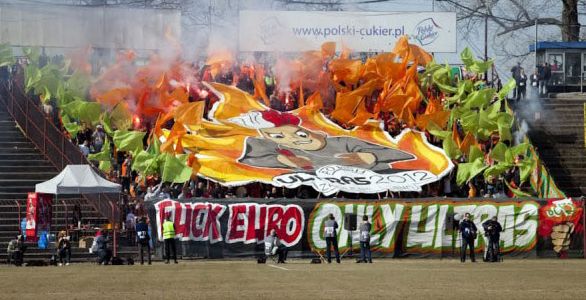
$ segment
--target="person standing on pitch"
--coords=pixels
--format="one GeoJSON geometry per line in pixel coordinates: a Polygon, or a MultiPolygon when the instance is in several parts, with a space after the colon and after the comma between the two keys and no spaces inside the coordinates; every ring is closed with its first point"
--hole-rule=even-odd
{"type": "Polygon", "coordinates": [[[360,259],[356,262],[359,263],[363,262],[366,263],[368,257],[368,263],[372,263],[372,260],[370,246],[370,233],[372,225],[368,220],[368,216],[364,215],[363,217],[363,221],[359,228],[360,236],[360,259]]]}
{"type": "Polygon", "coordinates": [[[500,238],[500,234],[503,230],[501,225],[498,221],[496,215],[494,217],[487,221],[482,224],[485,231],[485,235],[488,239],[488,242],[486,254],[485,261],[497,262],[499,258],[500,249],[499,248],[500,238]]]}
{"type": "Polygon", "coordinates": [[[460,222],[459,226],[459,230],[462,234],[461,249],[461,262],[464,263],[466,258],[466,250],[469,246],[470,250],[470,258],[472,262],[475,262],[474,246],[475,240],[477,236],[477,228],[473,222],[470,219],[471,216],[470,213],[465,213],[464,219],[460,222]]]}
{"type": "Polygon", "coordinates": [[[173,258],[176,265],[178,262],[176,252],[175,235],[175,231],[174,224],[171,220],[171,216],[169,214],[163,224],[163,232],[165,251],[166,264],[168,264],[171,256],[171,250],[173,253],[173,258]]]}
{"type": "Polygon", "coordinates": [[[340,258],[338,248],[337,235],[337,231],[338,225],[334,218],[333,214],[329,214],[329,218],[325,221],[324,232],[324,236],[326,240],[326,255],[328,263],[331,263],[331,247],[333,246],[337,264],[340,263],[340,258]]]}
{"type": "Polygon", "coordinates": [[[147,258],[148,264],[151,265],[151,254],[150,241],[150,237],[148,233],[148,226],[146,221],[146,217],[142,217],[139,222],[136,226],[137,241],[139,249],[140,261],[141,265],[145,264],[144,263],[144,251],[146,247],[148,257],[147,258]]]}

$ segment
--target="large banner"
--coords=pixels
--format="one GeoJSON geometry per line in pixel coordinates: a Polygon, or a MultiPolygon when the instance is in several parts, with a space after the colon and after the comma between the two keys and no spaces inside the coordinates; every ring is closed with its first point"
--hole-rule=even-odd
{"type": "MultiPolygon", "coordinates": [[[[421,191],[421,186],[437,181],[454,167],[443,150],[428,143],[424,133],[407,129],[394,138],[382,129],[380,121],[370,120],[364,125],[351,130],[343,129],[310,105],[288,112],[281,112],[268,108],[237,88],[218,84],[208,85],[222,99],[215,104],[209,113],[210,122],[186,126],[189,132],[181,137],[182,148],[196,153],[197,162],[195,168],[199,176],[230,186],[242,185],[252,182],[262,182],[279,187],[296,188],[302,185],[310,186],[327,197],[338,192],[363,193],[377,193],[389,191],[421,191]]],[[[171,140],[172,136],[168,134],[160,138],[171,140]]]]}
{"type": "Polygon", "coordinates": [[[379,52],[390,51],[399,37],[406,35],[410,37],[410,43],[423,47],[427,52],[456,52],[456,13],[448,12],[424,12],[420,13],[396,12],[355,12],[287,11],[241,11],[239,26],[239,46],[241,51],[305,51],[319,49],[322,43],[332,41],[337,42],[357,52],[379,52]]]}
{"type": "Polygon", "coordinates": [[[372,223],[371,245],[375,255],[389,257],[427,256],[448,257],[458,256],[462,238],[458,231],[458,222],[465,213],[470,213],[479,231],[475,251],[482,252],[487,241],[481,224],[496,216],[503,228],[500,238],[502,254],[525,257],[546,256],[556,257],[581,256],[583,247],[583,216],[582,203],[568,199],[547,201],[543,200],[504,201],[432,199],[409,199],[374,201],[336,200],[313,201],[284,199],[276,200],[215,201],[208,202],[201,199],[183,201],[165,200],[150,205],[149,213],[155,241],[162,242],[162,223],[168,216],[175,222],[176,238],[182,242],[183,256],[221,257],[262,255],[264,238],[274,229],[284,245],[290,248],[293,256],[308,257],[325,251],[326,244],[323,236],[324,222],[331,213],[339,224],[337,235],[341,252],[359,251],[359,231],[347,231],[345,215],[353,213],[360,221],[365,214],[372,223]]]}

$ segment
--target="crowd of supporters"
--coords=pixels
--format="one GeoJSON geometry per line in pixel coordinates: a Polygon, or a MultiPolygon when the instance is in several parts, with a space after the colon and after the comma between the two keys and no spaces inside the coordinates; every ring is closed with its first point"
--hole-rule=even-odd
{"type": "MultiPolygon", "coordinates": [[[[196,178],[182,184],[163,183],[157,176],[141,176],[131,169],[132,157],[130,153],[116,150],[113,143],[109,140],[102,125],[92,126],[80,124],[81,128],[76,136],[70,136],[61,123],[54,100],[44,104],[39,101],[42,108],[50,119],[70,137],[71,142],[77,144],[84,155],[100,152],[106,143],[111,143],[112,155],[112,169],[105,175],[109,180],[120,183],[123,187],[123,195],[120,205],[123,223],[146,214],[145,202],[165,198],[231,198],[240,199],[248,197],[255,198],[313,198],[321,196],[309,186],[303,186],[295,189],[279,188],[267,184],[253,183],[238,187],[226,187],[206,179],[196,178]]],[[[437,182],[426,185],[421,192],[389,192],[378,194],[351,194],[341,192],[333,196],[338,198],[363,199],[441,197],[473,197],[498,198],[507,197],[509,193],[504,181],[516,187],[523,187],[520,178],[520,171],[518,167],[514,167],[501,176],[485,180],[483,176],[477,176],[465,185],[456,185],[456,169],[437,182]]],[[[209,67],[200,63],[193,63],[192,72],[199,82],[218,82],[235,86],[253,95],[255,89],[249,65],[245,63],[236,63],[233,67],[221,69],[214,78],[209,67]]],[[[276,79],[269,65],[265,65],[264,83],[270,99],[271,109],[282,111],[296,109],[298,104],[299,90],[280,90],[276,84],[276,79]]],[[[392,136],[396,136],[409,126],[391,113],[381,113],[380,118],[384,123],[384,128],[392,136]]],[[[26,59],[19,59],[17,64],[10,68],[3,68],[0,73],[6,82],[24,81],[23,67],[26,63],[26,59]]],[[[201,84],[197,92],[190,91],[189,101],[206,101],[205,114],[218,99],[201,84]]],[[[148,119],[133,120],[134,129],[148,132],[143,142],[145,149],[155,120],[148,119]]],[[[491,165],[489,153],[499,140],[498,135],[493,135],[488,141],[480,145],[485,155],[485,163],[491,165]]],[[[327,115],[332,111],[335,105],[335,91],[331,90],[331,95],[323,95],[324,106],[322,111],[327,115]]],[[[472,79],[478,84],[500,88],[500,81],[497,76],[493,82],[487,82],[481,77],[473,77],[464,73],[464,79],[472,79]]],[[[441,141],[426,131],[429,142],[441,148],[441,141]]],[[[460,136],[465,136],[461,125],[457,123],[457,129],[460,136]]],[[[422,101],[419,110],[425,111],[426,103],[422,101]]],[[[63,57],[56,57],[51,60],[62,61],[63,57]]],[[[30,97],[39,97],[30,93],[30,97]]]]}

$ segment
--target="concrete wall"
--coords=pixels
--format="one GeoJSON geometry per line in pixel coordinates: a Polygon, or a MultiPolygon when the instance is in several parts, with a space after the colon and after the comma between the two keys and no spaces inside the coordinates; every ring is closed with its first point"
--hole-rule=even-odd
{"type": "Polygon", "coordinates": [[[56,5],[52,6],[44,5],[0,5],[0,43],[6,43],[16,46],[35,46],[69,48],[84,47],[90,45],[97,48],[148,49],[154,50],[163,48],[167,42],[165,38],[165,31],[168,27],[176,38],[180,40],[181,32],[181,15],[179,10],[117,8],[105,7],[85,7],[56,5]]]}

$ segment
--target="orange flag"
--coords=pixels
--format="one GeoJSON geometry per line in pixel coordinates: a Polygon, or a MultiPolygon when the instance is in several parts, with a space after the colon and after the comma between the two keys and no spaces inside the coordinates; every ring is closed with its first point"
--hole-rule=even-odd
{"type": "Polygon", "coordinates": [[[446,127],[448,120],[450,116],[450,111],[440,111],[429,114],[422,114],[417,116],[416,121],[418,128],[427,130],[430,129],[431,123],[433,123],[443,129],[446,127]]]}
{"type": "Polygon", "coordinates": [[[336,47],[336,43],[334,42],[326,42],[321,45],[321,53],[323,58],[330,58],[334,56],[335,54],[336,47]]]}
{"type": "Polygon", "coordinates": [[[410,44],[409,46],[410,52],[410,59],[412,59],[419,63],[421,65],[425,66],[430,62],[433,60],[433,56],[431,55],[421,48],[419,46],[410,44]]]}
{"type": "Polygon", "coordinates": [[[254,96],[252,96],[256,99],[261,98],[265,104],[265,105],[270,106],[270,101],[267,95],[266,94],[266,87],[264,79],[264,68],[260,65],[255,65],[253,74],[252,74],[251,78],[253,79],[254,91],[254,96]]]}
{"type": "Polygon", "coordinates": [[[456,123],[454,121],[452,128],[452,138],[455,144],[459,146],[460,146],[462,141],[457,129],[456,123]]]}
{"type": "Polygon", "coordinates": [[[464,138],[464,140],[459,144],[459,148],[462,152],[463,153],[469,153],[470,147],[476,144],[476,141],[473,135],[469,132],[468,132],[464,138]]]}
{"type": "Polygon", "coordinates": [[[415,118],[414,120],[413,114],[409,108],[407,108],[403,110],[401,116],[401,120],[409,126],[410,128],[415,126],[415,118]]]}
{"type": "Polygon", "coordinates": [[[321,95],[319,92],[315,92],[307,99],[305,107],[308,107],[310,111],[318,111],[323,108],[323,103],[321,95]]]}
{"type": "Polygon", "coordinates": [[[428,98],[428,103],[426,109],[425,114],[431,114],[437,112],[444,110],[443,109],[439,100],[432,96],[433,97],[428,98]]]}
{"type": "Polygon", "coordinates": [[[180,122],[184,124],[189,126],[196,125],[201,125],[202,121],[203,114],[205,106],[205,101],[197,101],[183,104],[177,107],[174,111],[174,118],[176,122],[180,122]]]}
{"type": "Polygon", "coordinates": [[[333,75],[334,81],[342,81],[348,84],[352,85],[357,83],[361,76],[364,69],[364,67],[361,60],[336,59],[332,61],[329,66],[330,70],[333,75]]]}
{"type": "Polygon", "coordinates": [[[162,127],[165,123],[173,118],[173,116],[174,112],[172,111],[170,112],[169,112],[164,115],[159,114],[155,123],[153,130],[156,136],[162,136],[163,134],[162,127]]]}
{"type": "Polygon", "coordinates": [[[352,91],[343,93],[337,93],[336,98],[336,106],[334,110],[331,115],[332,118],[344,124],[349,124],[352,119],[357,115],[367,110],[363,102],[364,97],[373,93],[377,86],[378,82],[374,81],[369,81],[367,83],[352,91]]]}
{"type": "Polygon", "coordinates": [[[161,145],[160,150],[161,152],[178,153],[182,153],[177,150],[182,150],[182,146],[180,144],[181,139],[187,132],[185,128],[181,122],[176,121],[171,130],[165,142],[161,145]],[[172,147],[177,144],[176,148],[172,147]]]}

